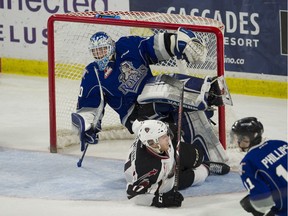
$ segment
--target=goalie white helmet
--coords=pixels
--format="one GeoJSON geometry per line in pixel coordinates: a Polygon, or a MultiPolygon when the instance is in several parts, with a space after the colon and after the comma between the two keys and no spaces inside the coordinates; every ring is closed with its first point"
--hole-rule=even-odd
{"type": "Polygon", "coordinates": [[[167,134],[170,135],[169,129],[168,128],[166,124],[161,121],[155,120],[145,120],[139,129],[138,133],[138,137],[141,142],[146,146],[154,151],[158,153],[160,153],[160,150],[151,146],[154,146],[159,143],[159,138],[162,136],[167,134]]]}
{"type": "Polygon", "coordinates": [[[109,35],[108,35],[104,32],[98,32],[91,36],[89,45],[89,49],[91,52],[100,70],[104,70],[109,62],[115,51],[115,43],[109,35]]]}

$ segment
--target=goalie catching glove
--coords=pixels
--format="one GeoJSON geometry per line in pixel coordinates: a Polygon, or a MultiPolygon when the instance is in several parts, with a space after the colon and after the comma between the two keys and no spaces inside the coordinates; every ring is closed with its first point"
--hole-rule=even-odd
{"type": "Polygon", "coordinates": [[[85,124],[85,120],[84,120],[83,116],[77,113],[73,113],[71,114],[73,126],[75,126],[78,130],[80,141],[80,145],[81,151],[84,151],[86,143],[91,144],[97,144],[99,138],[97,133],[99,132],[99,129],[95,128],[93,128],[91,124],[85,124]]]}
{"type": "Polygon", "coordinates": [[[181,207],[182,202],[184,199],[184,198],[181,193],[172,189],[172,190],[168,191],[170,192],[165,193],[161,193],[154,196],[152,206],[159,207],[159,208],[166,207],[181,207]]]}
{"type": "Polygon", "coordinates": [[[189,30],[182,28],[177,29],[174,53],[176,55],[177,59],[185,59],[188,63],[192,63],[196,64],[198,63],[202,63],[205,61],[207,54],[207,50],[206,46],[202,40],[193,32],[189,30]]]}

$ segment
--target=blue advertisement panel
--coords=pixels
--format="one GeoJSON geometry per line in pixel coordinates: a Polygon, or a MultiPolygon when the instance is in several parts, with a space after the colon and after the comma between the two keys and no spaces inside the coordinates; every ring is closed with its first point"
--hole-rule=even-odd
{"type": "Polygon", "coordinates": [[[258,73],[278,75],[287,75],[287,0],[243,0],[239,1],[223,0],[157,0],[146,0],[141,2],[137,0],[130,0],[130,11],[140,11],[159,12],[199,16],[216,19],[224,23],[225,27],[224,39],[225,51],[225,69],[229,71],[242,72],[258,73]]]}
{"type": "Polygon", "coordinates": [[[49,0],[0,0],[0,58],[7,58],[46,61],[47,59],[47,19],[53,14],[60,14],[73,12],[96,11],[117,11],[115,10],[125,11],[129,11],[129,0],[49,0]]]}

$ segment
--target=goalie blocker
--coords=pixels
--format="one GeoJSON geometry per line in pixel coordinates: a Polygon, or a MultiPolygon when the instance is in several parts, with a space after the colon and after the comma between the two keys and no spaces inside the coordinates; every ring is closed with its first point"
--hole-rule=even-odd
{"type": "MultiPolygon", "coordinates": [[[[203,79],[181,74],[171,74],[172,77],[180,80],[185,83],[184,89],[185,91],[183,105],[184,109],[184,113],[182,121],[182,129],[183,135],[182,137],[186,143],[192,143],[201,147],[204,151],[206,156],[206,160],[222,162],[226,162],[228,158],[222,145],[214,132],[210,122],[208,119],[213,116],[213,106],[220,106],[224,104],[232,105],[231,97],[224,79],[223,77],[206,77],[203,79]]],[[[163,104],[169,104],[173,106],[178,106],[180,97],[178,89],[162,81],[161,77],[162,75],[151,78],[145,86],[142,92],[138,97],[138,103],[143,105],[152,103],[163,104]]],[[[178,118],[174,113],[171,113],[175,122],[177,122],[178,118]]]]}

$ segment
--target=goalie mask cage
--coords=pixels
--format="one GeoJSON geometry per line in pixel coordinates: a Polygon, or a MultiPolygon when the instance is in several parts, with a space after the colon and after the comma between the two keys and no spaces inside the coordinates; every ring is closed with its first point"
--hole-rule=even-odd
{"type": "MultiPolygon", "coordinates": [[[[94,11],[92,12],[80,12],[52,15],[48,20],[48,57],[49,79],[49,103],[50,125],[50,152],[56,153],[58,149],[70,145],[79,143],[79,137],[72,131],[71,116],[71,112],[75,113],[81,79],[85,66],[94,60],[88,49],[89,40],[92,35],[99,31],[104,31],[116,41],[119,37],[132,35],[145,36],[150,36],[160,31],[176,31],[180,26],[192,30],[200,35],[206,44],[208,51],[208,55],[204,63],[195,65],[189,64],[187,66],[188,75],[198,75],[204,77],[205,75],[218,76],[224,75],[224,50],[223,37],[224,25],[220,22],[212,19],[187,15],[145,12],[130,12],[94,11]]],[[[102,123],[102,130],[100,133],[100,139],[124,139],[133,137],[121,124],[117,113],[107,105],[102,123]]],[[[154,75],[165,73],[179,73],[174,57],[167,61],[150,66],[154,75]]],[[[216,113],[218,120],[218,130],[220,142],[226,148],[225,115],[225,107],[221,106],[216,113]]]]}

